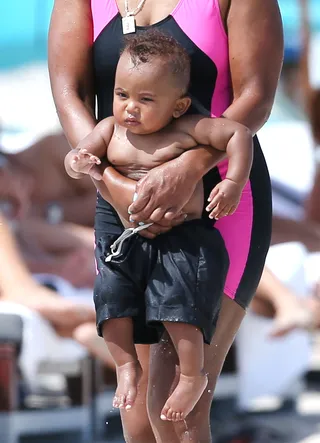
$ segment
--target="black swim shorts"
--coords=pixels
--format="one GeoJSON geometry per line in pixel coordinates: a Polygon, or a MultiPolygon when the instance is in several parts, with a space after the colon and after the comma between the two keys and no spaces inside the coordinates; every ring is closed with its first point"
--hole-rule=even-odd
{"type": "Polygon", "coordinates": [[[229,263],[228,257],[223,240],[218,230],[207,224],[202,220],[192,220],[174,228],[167,233],[160,235],[151,241],[136,234],[124,242],[121,254],[106,264],[105,260],[109,253],[111,244],[117,239],[118,235],[104,234],[96,240],[96,249],[97,275],[94,291],[94,300],[96,309],[98,335],[102,335],[101,327],[104,321],[113,318],[132,317],[134,326],[134,342],[144,344],[158,343],[164,331],[163,322],[184,322],[198,327],[202,331],[205,343],[210,343],[214,330],[221,303],[224,285],[229,263]]]}

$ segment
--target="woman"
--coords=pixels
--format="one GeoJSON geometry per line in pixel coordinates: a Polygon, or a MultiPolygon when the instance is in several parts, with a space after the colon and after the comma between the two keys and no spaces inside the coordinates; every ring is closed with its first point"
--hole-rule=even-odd
{"type": "MultiPolygon", "coordinates": [[[[282,29],[277,1],[250,0],[169,0],[159,2],[155,0],[138,1],[110,0],[56,0],[51,25],[49,48],[49,63],[53,92],[60,119],[71,146],[75,147],[81,139],[90,132],[96,123],[94,111],[94,93],[98,94],[98,119],[111,115],[114,75],[123,36],[122,19],[128,10],[136,12],[135,21],[129,24],[136,33],[149,26],[154,26],[173,35],[190,53],[192,61],[192,84],[190,92],[193,98],[194,112],[211,112],[243,123],[255,133],[266,121],[270,113],[281,68],[283,52],[282,29]]],[[[151,348],[149,373],[149,350],[147,346],[137,346],[140,361],[144,364],[144,376],[141,382],[139,399],[131,412],[122,414],[124,430],[127,442],[138,443],[193,441],[210,442],[209,412],[215,385],[227,353],[244,316],[246,307],[252,298],[261,275],[269,243],[271,223],[271,205],[269,177],[257,139],[255,139],[255,158],[251,176],[238,211],[231,217],[223,218],[216,223],[225,240],[231,263],[220,314],[213,340],[206,350],[206,369],[209,374],[208,389],[186,421],[176,424],[160,420],[160,411],[174,382],[176,371],[176,354],[167,339],[151,348]],[[148,414],[146,395],[149,381],[148,414]]],[[[138,199],[131,208],[137,220],[157,222],[143,234],[151,237],[170,228],[174,224],[181,222],[180,211],[192,194],[197,182],[203,177],[207,191],[220,181],[226,169],[225,162],[220,163],[218,168],[211,169],[219,162],[210,149],[201,147],[151,171],[138,187],[138,199]]],[[[120,176],[111,167],[107,167],[103,176],[110,192],[114,192],[115,209],[126,217],[132,194],[132,188],[128,189],[120,176]]],[[[105,233],[118,233],[121,227],[110,206],[98,195],[96,226],[96,239],[105,233]]]]}

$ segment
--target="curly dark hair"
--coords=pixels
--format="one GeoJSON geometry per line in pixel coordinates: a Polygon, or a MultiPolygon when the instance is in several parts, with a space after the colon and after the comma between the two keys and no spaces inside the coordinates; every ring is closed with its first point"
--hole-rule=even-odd
{"type": "Polygon", "coordinates": [[[188,89],[190,80],[191,61],[189,56],[184,48],[172,37],[160,31],[151,29],[142,32],[138,34],[133,34],[125,37],[125,45],[121,53],[128,53],[130,56],[134,65],[137,66],[144,63],[148,63],[155,59],[160,59],[164,61],[172,75],[175,82],[185,93],[188,89]]]}

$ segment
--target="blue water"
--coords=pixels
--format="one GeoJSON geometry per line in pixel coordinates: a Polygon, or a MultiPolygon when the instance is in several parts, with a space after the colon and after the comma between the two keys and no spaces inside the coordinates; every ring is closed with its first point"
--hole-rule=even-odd
{"type": "Polygon", "coordinates": [[[51,11],[53,6],[54,0],[0,0],[0,68],[8,68],[34,61],[45,60],[47,56],[47,36],[51,11]]]}
{"type": "MultiPolygon", "coordinates": [[[[7,68],[38,60],[45,60],[47,56],[47,34],[51,12],[54,0],[0,0],[0,69],[7,68]]],[[[299,0],[279,0],[281,10],[284,24],[286,47],[286,58],[296,57],[299,47],[299,0]]],[[[309,0],[311,5],[310,12],[310,17],[312,28],[320,31],[320,8],[319,4],[320,0],[309,0]]]]}

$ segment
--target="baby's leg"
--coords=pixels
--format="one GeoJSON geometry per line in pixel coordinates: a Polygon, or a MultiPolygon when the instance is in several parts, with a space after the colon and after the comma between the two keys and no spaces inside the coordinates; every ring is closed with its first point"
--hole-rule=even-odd
{"type": "Polygon", "coordinates": [[[133,323],[131,318],[120,318],[110,319],[104,322],[102,329],[103,337],[108,347],[110,353],[115,363],[116,367],[118,384],[113,403],[113,407],[129,410],[133,405],[137,395],[138,384],[142,374],[142,370],[137,355],[133,340],[133,323]]]}
{"type": "Polygon", "coordinates": [[[207,385],[208,381],[207,376],[204,372],[204,344],[202,332],[194,326],[186,323],[164,322],[164,325],[169,334],[177,352],[179,358],[180,372],[180,376],[178,384],[163,408],[161,414],[161,420],[177,421],[184,420],[194,407],[202,395],[207,385]]]}

